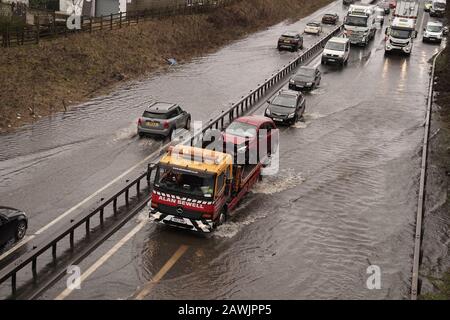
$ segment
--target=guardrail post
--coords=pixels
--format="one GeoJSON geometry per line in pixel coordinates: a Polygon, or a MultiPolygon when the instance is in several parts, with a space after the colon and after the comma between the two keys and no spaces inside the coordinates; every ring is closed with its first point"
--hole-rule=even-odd
{"type": "Polygon", "coordinates": [[[120,12],[119,17],[119,28],[122,28],[122,12],[120,12]]]}
{"type": "Polygon", "coordinates": [[[15,295],[17,291],[17,274],[14,272],[11,277],[11,283],[12,295],[15,295]]]}
{"type": "Polygon", "coordinates": [[[115,217],[117,214],[117,199],[116,197],[113,201],[113,213],[115,217]]]}
{"type": "Polygon", "coordinates": [[[104,221],[104,209],[103,206],[100,210],[100,216],[99,214],[100,223],[101,227],[103,227],[104,221]]]}
{"type": "Polygon", "coordinates": [[[35,257],[34,259],[33,257],[32,264],[32,269],[33,281],[35,282],[37,279],[37,257],[35,257]]]}
{"type": "Polygon", "coordinates": [[[140,198],[140,182],[141,180],[139,179],[136,184],[136,193],[138,198],[140,198]]]}
{"type": "Polygon", "coordinates": [[[74,230],[72,229],[70,233],[70,249],[73,250],[74,248],[74,230]]]}
{"type": "Polygon", "coordinates": [[[129,206],[129,189],[126,189],[125,194],[125,198],[126,206],[129,206]]]}
{"type": "Polygon", "coordinates": [[[53,263],[56,264],[57,254],[56,256],[57,250],[57,243],[55,242],[52,246],[52,253],[53,263]]]}
{"type": "Polygon", "coordinates": [[[87,218],[85,228],[86,226],[86,236],[89,236],[90,232],[90,218],[87,218]]]}
{"type": "Polygon", "coordinates": [[[110,30],[114,29],[113,28],[113,15],[111,12],[110,17],[110,30]]]}

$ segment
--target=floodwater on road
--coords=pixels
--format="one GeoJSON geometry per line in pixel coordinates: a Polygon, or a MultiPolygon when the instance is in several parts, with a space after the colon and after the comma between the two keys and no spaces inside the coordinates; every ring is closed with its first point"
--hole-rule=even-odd
{"type": "MultiPolygon", "coordinates": [[[[213,234],[205,237],[148,223],[128,242],[105,261],[82,285],[82,289],[73,291],[68,299],[131,299],[150,283],[168,261],[175,263],[158,282],[152,283],[146,299],[397,299],[409,297],[414,230],[429,67],[428,61],[437,50],[436,46],[416,42],[411,58],[395,55],[384,57],[383,31],[378,31],[376,38],[367,48],[353,48],[347,67],[320,66],[323,75],[320,88],[307,95],[305,120],[293,126],[280,128],[280,170],[277,175],[265,177],[240,205],[234,217],[213,234]],[[381,271],[381,290],[369,290],[366,285],[367,267],[377,265],[381,271]],[[188,248],[174,261],[174,254],[181,248],[188,248]]],[[[58,212],[70,207],[72,199],[80,199],[111,179],[112,172],[120,172],[149,154],[160,141],[138,140],[134,135],[134,121],[149,100],[175,100],[193,113],[193,119],[207,119],[295,57],[294,53],[277,53],[273,44],[286,26],[281,24],[228,46],[216,53],[129,87],[109,96],[96,99],[64,115],[56,116],[22,132],[0,137],[9,147],[7,153],[1,155],[0,174],[10,181],[0,187],[0,196],[11,205],[22,204],[37,211],[34,221],[39,224],[58,212]],[[36,183],[45,183],[46,190],[37,190],[36,183]],[[25,146],[16,139],[28,140],[25,146]],[[46,197],[46,202],[39,201],[39,197],[46,197]]],[[[145,209],[138,217],[129,223],[80,264],[82,273],[147,217],[145,209]]],[[[300,28],[330,9],[343,16],[342,2],[338,1],[294,25],[300,28]]],[[[63,278],[41,298],[53,299],[65,289],[66,282],[63,278]]],[[[255,113],[263,114],[263,105],[255,113]]]]}

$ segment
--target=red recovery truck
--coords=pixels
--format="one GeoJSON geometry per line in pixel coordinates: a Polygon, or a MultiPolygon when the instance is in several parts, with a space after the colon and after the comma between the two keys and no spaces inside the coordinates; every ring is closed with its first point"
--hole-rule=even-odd
{"type": "Polygon", "coordinates": [[[156,167],[156,174],[151,199],[151,209],[149,215],[152,220],[156,222],[189,230],[205,233],[211,232],[218,226],[225,222],[232,211],[260,178],[263,163],[268,157],[260,157],[255,161],[250,161],[246,156],[244,161],[237,161],[235,150],[246,148],[251,150],[260,149],[261,143],[269,143],[269,153],[274,140],[278,146],[278,139],[273,138],[276,127],[271,119],[258,116],[250,116],[237,119],[230,125],[228,132],[222,132],[225,149],[228,153],[181,145],[169,148],[168,152],[162,157],[156,167]],[[261,131],[267,130],[267,136],[261,131]],[[234,144],[231,148],[225,145],[234,144]]]}
{"type": "Polygon", "coordinates": [[[154,186],[152,193],[151,202],[150,218],[156,222],[199,232],[209,233],[219,225],[225,222],[229,214],[259,179],[261,172],[262,164],[234,165],[230,154],[187,146],[178,146],[170,148],[157,165],[154,186]]]}

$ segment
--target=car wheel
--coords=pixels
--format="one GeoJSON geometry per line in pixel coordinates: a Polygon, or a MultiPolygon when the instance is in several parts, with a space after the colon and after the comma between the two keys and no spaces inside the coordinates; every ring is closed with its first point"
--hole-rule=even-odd
{"type": "Polygon", "coordinates": [[[144,137],[144,133],[140,132],[138,132],[138,136],[141,138],[144,137]]]}
{"type": "Polygon", "coordinates": [[[17,241],[18,241],[24,238],[25,234],[26,234],[27,226],[25,222],[26,221],[19,221],[16,228],[15,237],[17,241]]]}
{"type": "Polygon", "coordinates": [[[191,118],[188,118],[186,122],[185,128],[186,130],[190,130],[191,126],[191,118]]]}

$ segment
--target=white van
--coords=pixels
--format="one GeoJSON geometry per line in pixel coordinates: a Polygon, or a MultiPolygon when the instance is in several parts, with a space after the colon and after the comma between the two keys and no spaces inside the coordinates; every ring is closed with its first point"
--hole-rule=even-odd
{"type": "Polygon", "coordinates": [[[321,62],[322,64],[333,63],[337,63],[343,65],[347,63],[349,58],[350,50],[350,41],[348,38],[338,37],[332,37],[327,43],[322,54],[321,62]]]}
{"type": "Polygon", "coordinates": [[[443,17],[445,13],[446,7],[446,0],[433,0],[432,3],[429,14],[433,17],[443,17]]]}

